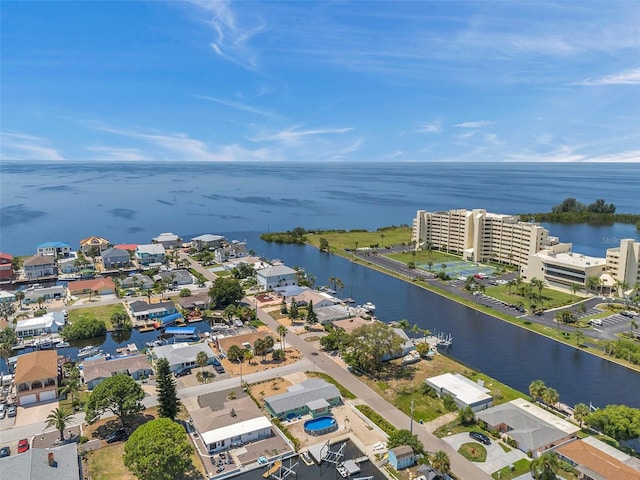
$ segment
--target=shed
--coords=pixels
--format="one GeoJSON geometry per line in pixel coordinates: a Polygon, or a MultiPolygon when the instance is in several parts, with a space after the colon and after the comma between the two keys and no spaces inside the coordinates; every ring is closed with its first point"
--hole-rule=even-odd
{"type": "Polygon", "coordinates": [[[392,465],[394,469],[399,470],[413,466],[415,462],[415,455],[413,450],[410,446],[406,446],[406,445],[393,448],[388,451],[388,462],[392,465]]]}

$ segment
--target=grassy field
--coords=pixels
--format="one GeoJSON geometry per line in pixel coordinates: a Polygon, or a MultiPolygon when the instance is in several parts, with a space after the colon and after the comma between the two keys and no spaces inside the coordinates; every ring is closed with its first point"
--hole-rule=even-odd
{"type": "Polygon", "coordinates": [[[482,462],[486,461],[487,452],[485,447],[477,443],[469,442],[461,445],[458,451],[460,454],[468,460],[474,462],[482,462]]]}
{"type": "Polygon", "coordinates": [[[69,310],[69,315],[68,319],[70,323],[72,323],[83,318],[96,318],[105,322],[108,330],[111,330],[112,326],[111,321],[111,316],[115,313],[126,313],[123,304],[115,304],[113,305],[99,306],[74,309],[69,310]]]}
{"type": "MultiPolygon", "coordinates": [[[[518,293],[515,287],[510,288],[506,285],[500,285],[498,286],[491,286],[486,288],[485,294],[510,304],[517,304],[521,302],[526,306],[528,305],[528,299],[518,293]]],[[[546,288],[542,288],[542,294],[544,301],[543,307],[546,309],[562,307],[571,304],[577,300],[577,296],[546,288]]]]}
{"type": "Polygon", "coordinates": [[[328,231],[316,234],[306,234],[308,243],[319,248],[320,238],[325,238],[329,243],[330,250],[335,253],[341,252],[344,254],[344,249],[356,249],[356,243],[358,248],[363,248],[370,247],[375,245],[375,248],[383,248],[387,246],[407,244],[410,245],[412,232],[410,227],[406,226],[399,227],[384,227],[375,231],[328,231]]]}

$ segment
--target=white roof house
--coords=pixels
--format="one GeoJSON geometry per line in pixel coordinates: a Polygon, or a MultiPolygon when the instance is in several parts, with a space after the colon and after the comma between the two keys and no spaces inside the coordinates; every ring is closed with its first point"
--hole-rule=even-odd
{"type": "Polygon", "coordinates": [[[292,285],[297,285],[297,271],[284,265],[277,265],[258,270],[256,273],[257,282],[259,287],[264,290],[272,290],[278,287],[292,285]]]}
{"type": "Polygon", "coordinates": [[[429,378],[424,381],[436,391],[440,397],[445,394],[451,395],[454,399],[457,405],[462,408],[471,407],[473,411],[485,409],[491,406],[493,398],[489,393],[489,389],[459,374],[446,373],[441,375],[429,378]]]}
{"type": "MultiPolygon", "coordinates": [[[[270,435],[272,425],[270,420],[263,416],[225,426],[202,433],[201,437],[205,444],[209,446],[218,444],[228,439],[236,437],[246,437],[252,434],[263,438],[270,435]]],[[[209,449],[214,451],[214,448],[209,449]]]]}
{"type": "Polygon", "coordinates": [[[174,371],[183,366],[196,365],[196,357],[199,352],[202,351],[206,353],[210,359],[216,358],[213,352],[207,343],[202,343],[190,344],[182,342],[173,344],[159,346],[153,348],[154,355],[158,358],[165,358],[168,360],[171,370],[174,371]]]}
{"type": "Polygon", "coordinates": [[[156,255],[165,254],[165,247],[161,244],[145,244],[141,245],[138,245],[137,250],[138,253],[143,254],[152,255],[156,255]]]}
{"type": "Polygon", "coordinates": [[[156,237],[153,238],[152,241],[162,245],[166,248],[173,248],[178,245],[181,240],[179,236],[169,232],[165,232],[167,233],[162,233],[156,237]]]}
{"type": "Polygon", "coordinates": [[[66,322],[65,317],[63,312],[51,312],[39,317],[35,317],[24,320],[18,320],[16,327],[16,335],[19,337],[25,337],[59,332],[65,326],[66,322]]]}

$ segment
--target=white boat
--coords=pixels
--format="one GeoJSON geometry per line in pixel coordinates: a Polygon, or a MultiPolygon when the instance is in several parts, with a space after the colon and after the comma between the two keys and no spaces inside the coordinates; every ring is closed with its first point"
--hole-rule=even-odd
{"type": "Polygon", "coordinates": [[[402,362],[403,365],[407,365],[419,362],[421,359],[420,354],[416,351],[415,350],[408,353],[408,354],[403,357],[402,362]]]}
{"type": "Polygon", "coordinates": [[[64,341],[60,341],[62,342],[59,342],[55,345],[56,349],[66,348],[70,346],[69,342],[64,341]]]}
{"type": "Polygon", "coordinates": [[[376,308],[375,304],[374,304],[371,302],[366,302],[366,303],[362,305],[362,308],[368,312],[371,313],[375,312],[376,308]]]}
{"type": "Polygon", "coordinates": [[[90,346],[83,347],[79,350],[78,355],[79,358],[83,358],[96,355],[100,352],[100,349],[96,346],[88,345],[90,346]]]}

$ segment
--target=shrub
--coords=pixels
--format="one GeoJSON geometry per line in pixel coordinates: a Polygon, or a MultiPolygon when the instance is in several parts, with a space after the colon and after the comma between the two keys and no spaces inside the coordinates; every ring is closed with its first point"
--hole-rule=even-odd
{"type": "Polygon", "coordinates": [[[356,408],[364,414],[368,418],[388,435],[390,435],[397,430],[394,426],[379,414],[366,405],[358,405],[356,408]]]}

